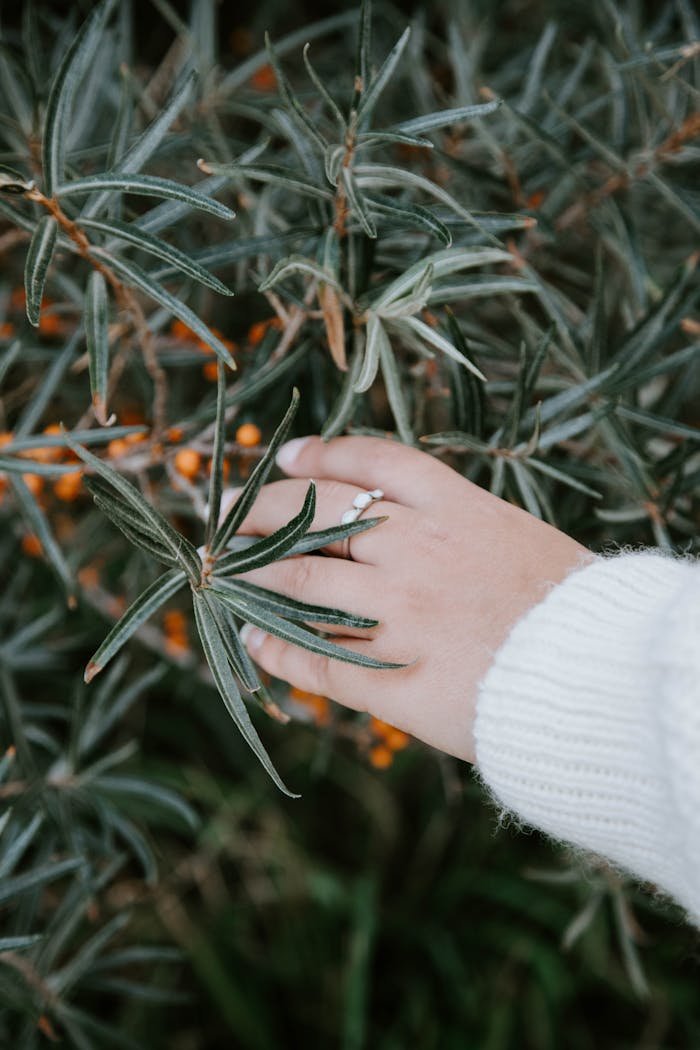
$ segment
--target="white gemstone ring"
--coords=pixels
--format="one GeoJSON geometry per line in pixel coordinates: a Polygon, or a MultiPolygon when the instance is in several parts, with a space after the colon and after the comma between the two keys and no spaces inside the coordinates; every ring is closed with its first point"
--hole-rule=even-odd
{"type": "MultiPolygon", "coordinates": [[[[379,489],[368,491],[360,491],[353,500],[352,507],[345,511],[341,517],[340,524],[347,524],[356,521],[364,511],[376,501],[381,500],[384,496],[383,490],[379,489]]],[[[350,554],[349,545],[350,537],[346,537],[342,542],[342,557],[352,560],[350,554]]]]}

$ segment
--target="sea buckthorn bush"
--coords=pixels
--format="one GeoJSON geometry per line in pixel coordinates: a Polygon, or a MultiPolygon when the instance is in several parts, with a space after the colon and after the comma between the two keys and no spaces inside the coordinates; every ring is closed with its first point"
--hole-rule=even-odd
{"type": "MultiPolygon", "coordinates": [[[[309,608],[236,580],[236,574],[375,526],[373,518],[314,534],[314,483],[294,520],[262,542],[237,535],[244,514],[273,470],[276,448],[290,434],[375,434],[419,448],[596,549],[633,543],[698,553],[700,317],[698,306],[700,19],[690,0],[577,4],[471,0],[408,5],[260,1],[252,15],[213,0],[57,4],[40,0],[4,10],[0,38],[0,896],[0,1045],[11,1047],[278,1048],[303,1042],[346,1050],[469,1046],[536,1049],[700,1046],[696,943],[675,914],[592,858],[554,852],[544,840],[499,829],[467,767],[417,744],[396,728],[260,674],[237,634],[246,619],[329,658],[361,660],[308,626],[309,608]],[[237,504],[221,514],[228,485],[243,489],[237,504]]],[[[368,625],[344,611],[340,593],[311,622],[368,625]]]]}

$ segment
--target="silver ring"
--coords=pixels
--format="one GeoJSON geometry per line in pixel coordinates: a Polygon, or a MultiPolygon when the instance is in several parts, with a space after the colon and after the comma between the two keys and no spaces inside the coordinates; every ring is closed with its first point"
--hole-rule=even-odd
{"type": "MultiPolygon", "coordinates": [[[[340,520],[340,524],[347,524],[356,521],[364,511],[376,501],[381,500],[384,496],[383,490],[379,489],[361,491],[356,495],[350,508],[343,513],[340,520]]],[[[341,557],[352,560],[350,552],[350,537],[346,537],[342,542],[341,553],[341,557]]]]}

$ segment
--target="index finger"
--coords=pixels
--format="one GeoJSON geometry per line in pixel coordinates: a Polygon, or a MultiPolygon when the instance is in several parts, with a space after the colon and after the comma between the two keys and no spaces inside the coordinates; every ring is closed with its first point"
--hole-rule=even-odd
{"type": "Polygon", "coordinates": [[[367,436],[343,436],[325,442],[313,435],[286,442],[277,453],[277,464],[288,475],[341,481],[363,489],[381,489],[388,499],[408,507],[419,508],[434,507],[436,498],[454,499],[454,485],[465,480],[451,468],[423,452],[391,440],[367,436]]]}

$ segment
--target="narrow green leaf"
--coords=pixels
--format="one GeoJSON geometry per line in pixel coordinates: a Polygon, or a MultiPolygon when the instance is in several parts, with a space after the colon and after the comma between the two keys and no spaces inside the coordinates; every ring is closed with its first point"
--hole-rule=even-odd
{"type": "Polygon", "coordinates": [[[260,490],[274,465],[276,452],[286,437],[297,410],[299,402],[299,391],[294,388],[290,405],[282,421],[274,434],[265,454],[251,473],[238,498],[217,530],[210,546],[211,554],[216,556],[228,542],[243,522],[260,490]]]}
{"type": "MultiPolygon", "coordinates": [[[[260,607],[284,618],[307,623],[324,623],[357,628],[369,628],[377,626],[379,621],[338,610],[301,602],[281,594],[245,581],[216,578],[211,591],[215,594],[222,592],[237,595],[251,602],[257,602],[260,607]]],[[[306,534],[313,536],[318,534],[306,534]]]]}
{"type": "Polygon", "coordinates": [[[601,493],[573,477],[569,474],[552,466],[548,463],[527,457],[522,461],[531,468],[544,474],[576,490],[584,493],[595,499],[602,499],[603,497],[601,493]]]}
{"type": "Polygon", "coordinates": [[[174,567],[178,565],[178,560],[167,548],[154,537],[151,531],[144,528],[144,521],[130,508],[125,504],[121,504],[118,509],[114,500],[107,500],[94,493],[90,479],[84,479],[84,484],[92,494],[96,506],[123,534],[131,543],[157,559],[170,566],[174,567]]]}
{"type": "Polygon", "coordinates": [[[368,87],[371,56],[372,0],[361,0],[358,34],[356,65],[356,76],[360,82],[355,88],[355,99],[353,103],[353,108],[357,108],[357,100],[368,87]]]}
{"type": "Polygon", "coordinates": [[[303,58],[307,72],[310,78],[333,115],[338,124],[342,139],[344,139],[346,130],[346,122],[341,111],[327,88],[313,67],[310,60],[309,55],[310,44],[308,41],[303,48],[303,58]]]}
{"type": "Polygon", "coordinates": [[[0,905],[4,905],[7,901],[11,901],[23,893],[46,885],[74,871],[84,864],[84,860],[78,857],[59,861],[53,861],[30,870],[13,878],[5,879],[0,885],[0,905]]]}
{"type": "Polygon", "coordinates": [[[353,333],[354,351],[349,367],[343,376],[339,391],[321,431],[321,437],[324,442],[342,432],[348,422],[352,417],[357,399],[354,389],[363,363],[362,333],[358,327],[353,333]]]}
{"type": "Polygon", "coordinates": [[[256,693],[262,688],[262,683],[254,664],[245,647],[240,640],[233,616],[229,608],[215,598],[215,588],[207,589],[200,592],[206,601],[217,624],[224,647],[230,664],[234,672],[249,692],[256,693]]]}
{"type": "Polygon", "coordinates": [[[383,661],[347,649],[324,639],[294,623],[285,620],[268,610],[264,610],[256,602],[241,598],[228,591],[219,591],[217,597],[230,607],[239,617],[273,635],[314,653],[363,667],[377,669],[394,669],[409,665],[383,661]]]}
{"type": "Polygon", "coordinates": [[[0,952],[7,952],[19,950],[30,947],[42,940],[45,934],[34,934],[36,935],[14,936],[0,938],[0,952]]]}
{"type": "Polygon", "coordinates": [[[287,553],[287,557],[306,553],[317,550],[376,526],[390,517],[386,515],[373,518],[365,518],[349,523],[307,533],[303,538],[297,541],[287,553]]]}
{"type": "Polygon", "coordinates": [[[173,569],[163,574],[136,599],[114,626],[88,662],[84,676],[85,681],[89,683],[105,666],[142,624],[185,584],[186,580],[185,574],[180,569],[173,569]]]}
{"type": "Polygon", "coordinates": [[[172,180],[154,176],[114,172],[107,172],[89,176],[58,186],[55,191],[55,196],[60,198],[89,193],[99,190],[156,197],[180,202],[226,220],[233,220],[236,214],[224,205],[190,187],[172,180]]]}
{"type": "Polygon", "coordinates": [[[78,86],[96,52],[100,37],[114,6],[114,0],[103,0],[92,11],[74,38],[63,59],[52,83],[46,108],[42,149],[44,181],[44,190],[47,196],[54,196],[56,187],[64,177],[65,161],[65,144],[68,137],[73,103],[78,86]]]}
{"type": "Polygon", "coordinates": [[[299,797],[287,789],[276,770],[250,718],[231,671],[225,646],[222,639],[217,622],[211,610],[207,596],[201,592],[193,591],[193,602],[196,622],[204,653],[215,680],[216,686],[230,715],[236,724],[242,735],[278,788],[289,797],[299,797]]]}
{"type": "Polygon", "coordinates": [[[299,273],[311,276],[339,290],[342,288],[333,275],[315,261],[299,255],[291,255],[279,261],[265,279],[258,286],[258,291],[267,291],[273,287],[282,280],[291,275],[299,273]]]}
{"type": "Polygon", "coordinates": [[[142,799],[154,807],[158,807],[179,817],[190,829],[195,830],[199,827],[200,820],[193,808],[177,793],[155,782],[124,774],[108,774],[96,778],[92,785],[94,790],[124,797],[130,797],[142,799]]]}
{"type": "Polygon", "coordinates": [[[392,348],[388,339],[384,340],[379,339],[378,345],[380,364],[388,401],[402,442],[411,445],[415,444],[408,406],[405,399],[404,386],[392,348]]]}
{"type": "Polygon", "coordinates": [[[288,80],[282,68],[268,32],[265,32],[265,43],[269,58],[274,71],[279,91],[290,112],[296,119],[301,128],[322,153],[326,147],[327,143],[316,127],[314,122],[299,101],[288,80]]]}
{"type": "Polygon", "coordinates": [[[146,252],[163,260],[169,264],[170,270],[183,273],[218,292],[227,296],[234,295],[231,290],[193,258],[175,247],[132,224],[123,222],[117,219],[103,220],[87,219],[81,216],[80,225],[86,228],[97,230],[119,240],[132,244],[146,252]]]}
{"type": "Polygon", "coordinates": [[[376,239],[377,231],[362,193],[356,183],[351,169],[343,164],[341,168],[341,176],[353,214],[359,222],[367,236],[372,239],[376,239]]]}
{"type": "Polygon", "coordinates": [[[313,520],[315,509],[315,483],[311,482],[307,491],[303,506],[299,513],[286,524],[269,535],[261,539],[244,551],[232,552],[219,559],[215,564],[215,575],[227,575],[238,574],[262,567],[284,556],[291,548],[308,530],[313,520]]]}
{"type": "Polygon", "coordinates": [[[509,253],[499,248],[478,246],[469,248],[453,247],[425,256],[384,288],[371,304],[372,309],[379,311],[383,307],[404,296],[412,290],[424,275],[428,265],[433,267],[433,279],[437,280],[463,270],[493,263],[512,261],[512,257],[509,253]]]}
{"type": "Polygon", "coordinates": [[[409,228],[416,226],[439,238],[446,247],[452,246],[452,236],[448,227],[425,207],[413,203],[397,201],[384,195],[375,194],[366,198],[370,207],[382,214],[388,215],[397,222],[409,228]]]}
{"type": "Polygon", "coordinates": [[[116,491],[150,527],[168,552],[175,557],[194,582],[199,582],[201,571],[201,562],[197,553],[190,543],[172,527],[168,521],[152,506],[136,488],[109,465],[66,436],[69,447],[100,476],[110,483],[116,491]]]}
{"type": "Polygon", "coordinates": [[[441,350],[464,366],[481,380],[486,381],[486,377],[478,368],[444,337],[436,330],[415,317],[407,317],[392,322],[393,326],[400,330],[408,327],[425,342],[441,350]]]}
{"type": "Polygon", "coordinates": [[[488,102],[439,111],[393,125],[389,130],[412,135],[420,135],[434,129],[480,118],[489,115],[498,109],[503,102],[499,99],[488,102]]]}
{"type": "Polygon", "coordinates": [[[319,186],[295,173],[291,175],[289,169],[272,165],[247,165],[236,163],[222,164],[206,161],[199,161],[198,165],[202,171],[215,175],[223,175],[233,179],[238,178],[248,178],[253,180],[278,186],[285,189],[308,196],[332,201],[333,195],[330,190],[319,186]]]}
{"type": "Polygon", "coordinates": [[[223,363],[219,361],[217,365],[217,402],[213,453],[211,463],[208,511],[206,526],[205,545],[209,545],[215,533],[219,523],[223,482],[223,468],[226,420],[225,409],[226,383],[223,363]]]}
{"type": "Polygon", "coordinates": [[[389,82],[401,58],[409,39],[411,30],[407,27],[385,60],[375,77],[369,85],[365,84],[365,89],[358,107],[357,116],[357,121],[360,126],[368,121],[381,94],[389,82]]]}
{"type": "Polygon", "coordinates": [[[58,223],[53,217],[46,215],[39,220],[31,240],[26,260],[24,277],[26,297],[26,313],[31,324],[37,328],[39,324],[41,305],[48,269],[54,252],[58,231],[58,223]]]}
{"type": "Polygon", "coordinates": [[[379,343],[388,340],[385,330],[376,313],[370,311],[366,326],[366,338],[362,368],[353,389],[355,393],[363,393],[371,387],[375,379],[379,367],[380,355],[379,343]]]}
{"type": "Polygon", "coordinates": [[[107,392],[109,357],[108,318],[108,298],[105,278],[100,271],[94,270],[89,277],[86,291],[84,321],[88,355],[90,380],[92,399],[96,418],[101,425],[107,426],[107,392]]]}
{"type": "Polygon", "coordinates": [[[236,364],[229,350],[219,337],[207,327],[197,314],[134,263],[105,250],[92,246],[91,253],[104,261],[121,277],[129,284],[137,287],[182,321],[215,352],[218,357],[232,369],[236,369],[236,364]]]}

